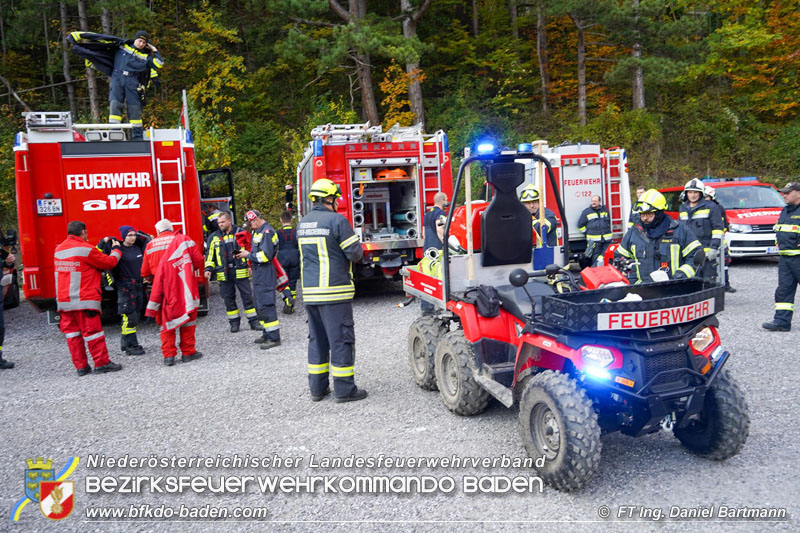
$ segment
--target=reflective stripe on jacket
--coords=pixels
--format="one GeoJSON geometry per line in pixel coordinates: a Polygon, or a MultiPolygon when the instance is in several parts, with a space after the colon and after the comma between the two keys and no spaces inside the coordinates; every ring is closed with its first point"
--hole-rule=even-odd
{"type": "Polygon", "coordinates": [[[695,276],[694,256],[701,246],[700,242],[696,239],[691,230],[684,225],[670,219],[670,224],[668,229],[660,239],[650,239],[639,221],[627,231],[615,253],[625,258],[633,260],[635,264],[628,276],[633,283],[651,282],[650,274],[657,270],[663,270],[667,272],[670,278],[681,277],[691,278],[695,276]]]}
{"type": "Polygon", "coordinates": [[[601,205],[597,210],[591,207],[586,208],[581,214],[578,221],[578,230],[586,235],[587,241],[594,241],[598,242],[605,241],[611,241],[612,237],[611,222],[609,213],[607,208],[601,205]]]}
{"type": "Polygon", "coordinates": [[[249,271],[247,259],[234,257],[234,252],[237,247],[236,242],[236,233],[243,231],[238,226],[232,226],[231,231],[227,234],[219,230],[212,233],[208,240],[209,244],[205,262],[205,270],[215,274],[218,281],[229,281],[229,277],[237,279],[249,278],[249,271]]]}
{"type": "Polygon", "coordinates": [[[117,265],[122,253],[117,249],[112,250],[111,255],[106,255],[83,239],[70,234],[66,239],[55,248],[54,259],[57,305],[59,311],[91,310],[100,311],[102,298],[101,287],[101,271],[113,269],[117,265]]]}
{"type": "Polygon", "coordinates": [[[310,213],[299,222],[297,232],[301,261],[301,282],[304,304],[328,304],[352,300],[355,291],[352,275],[352,263],[362,259],[363,251],[359,238],[345,218],[321,205],[315,205],[310,213]]]}
{"type": "Polygon", "coordinates": [[[721,211],[711,202],[702,198],[693,208],[686,201],[680,207],[680,220],[688,226],[707,251],[711,248],[719,249],[724,233],[724,228],[721,211]]]}
{"type": "Polygon", "coordinates": [[[776,234],[776,242],[779,248],[780,255],[787,256],[800,256],[800,204],[795,205],[788,205],[781,211],[777,223],[774,227],[776,234]]]}

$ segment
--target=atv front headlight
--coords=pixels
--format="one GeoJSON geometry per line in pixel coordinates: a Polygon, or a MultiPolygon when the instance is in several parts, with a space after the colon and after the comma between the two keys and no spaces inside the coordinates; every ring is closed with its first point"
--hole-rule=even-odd
{"type": "Polygon", "coordinates": [[[699,353],[704,352],[714,341],[715,337],[712,328],[708,327],[705,327],[697,333],[690,343],[693,350],[699,353]]]}
{"type": "Polygon", "coordinates": [[[609,349],[596,346],[583,346],[581,349],[581,356],[585,363],[597,367],[604,368],[609,366],[614,360],[614,355],[609,349]]]}

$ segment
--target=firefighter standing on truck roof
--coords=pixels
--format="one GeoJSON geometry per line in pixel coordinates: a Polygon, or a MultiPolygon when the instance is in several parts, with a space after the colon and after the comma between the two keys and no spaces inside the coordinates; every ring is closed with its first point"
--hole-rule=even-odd
{"type": "Polygon", "coordinates": [[[147,31],[136,31],[133,41],[126,41],[118,37],[80,31],[72,32],[66,39],[73,44],[72,51],[84,58],[94,67],[110,76],[109,100],[110,104],[109,123],[117,124],[122,123],[123,105],[127,105],[127,117],[132,127],[132,140],[143,140],[142,107],[144,92],[151,78],[158,78],[157,70],[163,67],[164,61],[157,49],[150,43],[147,31]]]}
{"type": "Polygon", "coordinates": [[[57,308],[60,316],[59,327],[66,337],[72,360],[79,376],[88,375],[92,370],[88,362],[84,341],[87,345],[95,366],[94,373],[102,373],[120,371],[123,366],[110,361],[101,322],[101,271],[115,268],[121,256],[120,243],[113,239],[111,256],[107,256],[88,242],[88,234],[85,223],[78,221],[70,221],[67,227],[68,237],[55,248],[54,259],[56,282],[57,308]]]}
{"type": "Polygon", "coordinates": [[[278,237],[271,225],[262,218],[260,212],[256,210],[251,210],[246,213],[246,217],[253,231],[252,250],[243,249],[234,257],[251,261],[252,269],[254,298],[257,314],[263,329],[262,335],[253,342],[261,345],[261,349],[270,349],[281,345],[278,316],[276,309],[276,293],[277,276],[273,261],[277,254],[278,237]]]}
{"type": "Polygon", "coordinates": [[[652,189],[645,192],[635,204],[635,209],[640,219],[627,231],[615,253],[622,257],[633,261],[632,270],[627,274],[631,283],[645,283],[653,281],[650,274],[659,270],[663,271],[671,278],[690,278],[695,276],[694,257],[701,245],[687,226],[677,222],[665,214],[667,206],[665,197],[656,190],[652,189]]]}
{"type": "Polygon", "coordinates": [[[779,249],[778,278],[778,286],[775,292],[775,311],[773,321],[762,324],[763,328],[772,331],[789,331],[795,306],[794,303],[797,287],[800,282],[800,182],[791,182],[779,190],[787,204],[783,209],[774,228],[779,249]]]}
{"type": "Polygon", "coordinates": [[[715,281],[717,276],[717,262],[721,240],[724,235],[723,223],[721,214],[714,204],[704,199],[704,183],[699,179],[695,178],[686,183],[684,189],[686,200],[680,207],[680,221],[688,226],[702,245],[706,255],[706,259],[699,273],[703,278],[709,281],[715,281]]]}
{"type": "Polygon", "coordinates": [[[174,233],[172,223],[165,218],[154,224],[158,235],[146,245],[142,269],[142,277],[153,277],[153,286],[146,309],[146,316],[153,317],[162,328],[160,333],[161,349],[165,366],[173,366],[178,351],[175,345],[176,333],[180,330],[180,341],[181,361],[185,363],[199,359],[204,355],[196,350],[195,341],[196,320],[199,303],[199,288],[192,269],[203,269],[203,258],[195,242],[187,236],[174,233]]]}
{"type": "Polygon", "coordinates": [[[244,313],[249,323],[251,330],[261,330],[253,298],[253,293],[250,280],[250,269],[246,259],[236,257],[240,249],[236,241],[236,234],[243,230],[233,224],[230,213],[222,212],[217,218],[219,229],[211,234],[205,264],[205,277],[210,280],[215,279],[219,282],[220,294],[224,301],[231,334],[239,331],[241,319],[236,299],[237,288],[244,307],[244,313]]]}
{"type": "Polygon", "coordinates": [[[284,314],[292,314],[294,311],[294,306],[297,293],[296,289],[297,283],[300,277],[300,259],[297,241],[296,229],[291,224],[293,216],[291,211],[287,210],[281,214],[281,228],[277,233],[279,241],[278,248],[278,258],[281,265],[289,278],[288,285],[283,291],[284,306],[283,311],[284,314]]]}
{"type": "Polygon", "coordinates": [[[319,179],[313,183],[308,196],[314,203],[313,209],[301,220],[297,231],[301,257],[301,279],[303,299],[308,316],[309,335],[308,358],[308,374],[312,401],[320,401],[331,392],[329,385],[329,373],[333,378],[333,392],[337,403],[362,400],[367,397],[367,391],[356,386],[354,378],[355,340],[352,301],[355,290],[352,277],[352,263],[360,260],[364,254],[359,239],[345,217],[336,213],[337,200],[341,195],[340,187],[328,179],[319,179]]]}
{"type": "Polygon", "coordinates": [[[578,221],[578,231],[585,233],[587,245],[584,255],[589,261],[591,266],[596,266],[597,258],[602,258],[612,239],[611,222],[607,207],[603,205],[600,196],[594,195],[591,199],[591,205],[584,210],[581,214],[578,221]]]}
{"type": "MultiPolygon", "coordinates": [[[[710,186],[705,186],[704,193],[705,198],[717,208],[718,212],[716,216],[721,217],[723,224],[723,239],[720,241],[724,243],[724,235],[728,230],[728,220],[726,210],[716,199],[716,190],[710,186]]],[[[725,291],[731,293],[737,292],[736,289],[731,286],[729,275],[729,266],[731,259],[727,245],[724,249],[724,257],[721,259],[724,266],[724,283],[725,291]]]]}
{"type": "MultiPolygon", "coordinates": [[[[0,281],[0,370],[5,369],[10,369],[14,367],[14,363],[4,359],[2,355],[5,331],[4,316],[4,300],[1,289],[6,286],[12,283],[12,274],[5,274],[0,281]]],[[[4,263],[10,266],[15,264],[15,255],[8,252],[0,247],[0,263],[4,263]]]]}
{"type": "Polygon", "coordinates": [[[546,229],[546,239],[542,239],[542,232],[540,226],[540,218],[539,214],[540,204],[539,192],[532,183],[524,188],[520,195],[520,200],[530,212],[532,216],[532,220],[533,230],[536,237],[536,247],[539,248],[546,246],[551,248],[557,246],[557,220],[553,212],[547,208],[544,208],[544,225],[546,229]]]}
{"type": "MultiPolygon", "coordinates": [[[[147,239],[141,239],[136,229],[131,226],[124,225],[120,227],[122,242],[120,249],[122,255],[114,272],[117,290],[117,312],[122,317],[121,336],[121,350],[128,355],[133,356],[145,354],[145,350],[139,343],[137,337],[137,327],[141,314],[145,307],[145,297],[141,270],[147,239]]],[[[108,241],[110,237],[106,237],[103,241],[108,241]]]]}

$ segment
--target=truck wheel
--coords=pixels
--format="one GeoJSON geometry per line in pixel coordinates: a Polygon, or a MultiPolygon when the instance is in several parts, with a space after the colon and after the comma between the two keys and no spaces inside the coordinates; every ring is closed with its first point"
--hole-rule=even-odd
{"type": "Polygon", "coordinates": [[[706,393],[703,407],[697,419],[693,420],[684,428],[675,428],[673,432],[683,446],[699,456],[714,460],[724,460],[739,453],[748,437],[750,420],[744,395],[733,378],[723,368],[720,372],[711,388],[706,393]]]}
{"type": "Polygon", "coordinates": [[[532,377],[523,391],[519,409],[523,442],[530,457],[536,459],[545,457],[544,467],[537,468],[537,472],[550,486],[562,491],[570,491],[583,487],[595,473],[599,465],[601,453],[600,429],[597,415],[590,400],[583,389],[578,386],[576,381],[562,373],[548,370],[532,377]]]}
{"type": "Polygon", "coordinates": [[[486,409],[490,396],[474,379],[472,367],[474,359],[474,354],[471,344],[465,339],[462,329],[444,334],[438,342],[435,354],[435,374],[441,398],[448,409],[457,414],[464,416],[469,416],[478,414],[486,409]]]}
{"type": "Polygon", "coordinates": [[[439,340],[447,331],[445,322],[429,317],[420,317],[414,321],[410,327],[408,338],[408,350],[409,364],[413,378],[418,386],[425,390],[437,390],[436,379],[434,368],[436,347],[439,340]]]}

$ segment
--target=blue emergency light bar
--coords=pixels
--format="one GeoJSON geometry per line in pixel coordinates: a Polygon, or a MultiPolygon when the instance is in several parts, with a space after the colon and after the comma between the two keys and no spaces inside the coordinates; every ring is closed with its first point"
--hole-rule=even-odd
{"type": "Polygon", "coordinates": [[[702,180],[704,183],[735,182],[745,182],[758,181],[758,177],[738,177],[734,178],[705,178],[702,180]]]}
{"type": "Polygon", "coordinates": [[[495,148],[493,144],[491,143],[482,143],[477,146],[477,152],[480,154],[486,154],[494,152],[495,148]]]}
{"type": "Polygon", "coordinates": [[[518,153],[532,153],[533,151],[532,143],[522,143],[518,145],[517,149],[518,153]]]}

